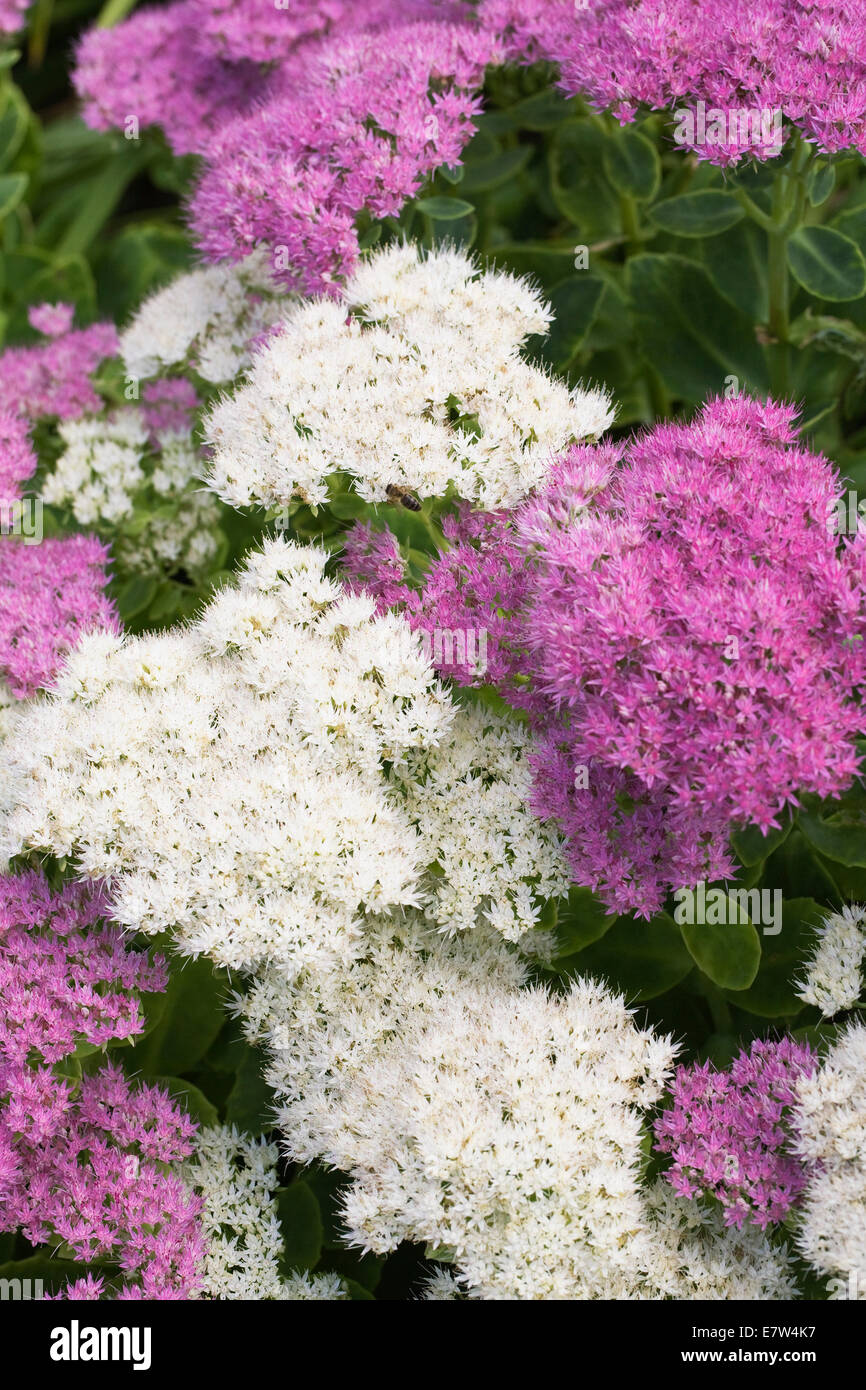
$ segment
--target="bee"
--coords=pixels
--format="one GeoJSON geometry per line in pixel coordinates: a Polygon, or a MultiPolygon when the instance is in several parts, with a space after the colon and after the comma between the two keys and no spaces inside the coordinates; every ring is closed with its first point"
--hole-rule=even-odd
{"type": "Polygon", "coordinates": [[[408,488],[395,484],[389,484],[385,490],[389,501],[396,505],[400,504],[405,508],[413,512],[421,511],[421,504],[408,488]]]}

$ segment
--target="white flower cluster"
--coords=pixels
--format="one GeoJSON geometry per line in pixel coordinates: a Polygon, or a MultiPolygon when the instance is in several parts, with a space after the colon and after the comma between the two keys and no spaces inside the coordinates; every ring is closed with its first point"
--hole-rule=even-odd
{"type": "Polygon", "coordinates": [[[69,507],[79,524],[112,529],[113,555],[140,573],[159,573],[182,566],[193,576],[209,571],[219,546],[219,503],[200,483],[202,463],[189,433],[164,435],[153,458],[146,425],[139,410],[127,408],[105,416],[62,421],[57,429],[66,447],[43,485],[43,499],[50,504],[69,507]],[[155,499],[147,497],[151,488],[155,499]]]}
{"type": "Polygon", "coordinates": [[[250,343],[280,320],[293,299],[272,280],[267,252],[260,249],[236,264],[201,267],[181,276],[146,300],[120,338],[120,354],[131,377],[138,379],[152,377],[166,367],[190,365],[201,378],[212,383],[226,383],[248,368],[251,359],[250,343]]]}
{"type": "Polygon", "coordinates": [[[69,506],[78,522],[89,527],[101,521],[114,525],[133,513],[135,496],[145,484],[146,478],[142,462],[148,446],[147,430],[139,412],[130,408],[99,417],[85,417],[59,422],[58,432],[65,446],[43,488],[43,500],[52,505],[69,506]]]}
{"type": "Polygon", "coordinates": [[[238,1132],[235,1127],[211,1126],[199,1129],[193,1158],[184,1165],[183,1177],[202,1199],[201,1226],[207,1249],[200,1271],[202,1282],[201,1298],[237,1301],[264,1301],[337,1300],[346,1297],[345,1288],[337,1274],[281,1273],[280,1265],[284,1252],[284,1243],[273,1193],[279,1187],[277,1146],[238,1132]]]}
{"type": "Polygon", "coordinates": [[[394,245],[364,261],[346,287],[344,301],[306,300],[287,310],[282,327],[255,356],[247,383],[214,407],[204,426],[212,447],[210,485],[230,506],[287,506],[295,497],[314,505],[328,499],[328,476],[338,471],[351,476],[358,494],[367,501],[385,501],[389,485],[408,487],[422,496],[441,496],[450,490],[487,508],[512,506],[544,479],[554,456],[572,441],[599,435],[612,421],[611,403],[603,391],[570,390],[521,358],[519,350],[529,335],[546,332],[552,315],[537,290],[504,272],[482,271],[470,257],[456,249],[435,250],[423,258],[413,245],[394,245]]]}
{"type": "Polygon", "coordinates": [[[452,933],[474,927],[481,914],[508,940],[518,941],[538,919],[543,900],[568,894],[570,879],[556,830],[528,815],[532,776],[528,761],[529,733],[520,722],[469,707],[460,713],[434,752],[412,751],[394,771],[392,781],[400,788],[409,816],[422,842],[422,856],[438,878],[439,889],[428,905],[427,918],[443,932],[452,933]]]}
{"type": "Polygon", "coordinates": [[[862,987],[861,971],[866,950],[866,906],[843,906],[841,912],[829,914],[818,929],[816,949],[806,965],[805,978],[798,983],[796,990],[798,997],[808,1004],[815,1006],[827,1017],[852,1008],[860,998],[862,987]]]}
{"type": "MultiPolygon", "coordinates": [[[[866,1299],[866,1026],[856,1022],[843,1031],[822,1064],[812,1075],[801,1078],[798,1084],[799,1102],[794,1115],[794,1129],[798,1136],[798,1150],[811,1167],[811,1175],[804,1197],[798,1243],[805,1257],[823,1273],[851,1280],[856,1298],[866,1299]]],[[[847,1286],[842,1296],[850,1296],[847,1286]]]]}
{"type": "Polygon", "coordinates": [[[738,1230],[726,1225],[719,1210],[710,1211],[701,1203],[678,1197],[664,1178],[659,1179],[646,1190],[645,1202],[651,1237],[646,1283],[654,1290],[652,1297],[682,1300],[792,1300],[798,1294],[788,1247],[770,1242],[764,1232],[749,1224],[738,1230]]]}
{"type": "MultiPolygon", "coordinates": [[[[763,1236],[712,1230],[708,1237],[682,1227],[664,1241],[641,1187],[647,1109],[659,1099],[675,1052],[670,1042],[636,1026],[624,1002],[593,981],[579,981],[560,997],[526,986],[522,968],[497,937],[481,929],[448,942],[410,914],[400,931],[384,921],[367,931],[368,956],[338,976],[307,977],[290,985],[280,970],[264,970],[238,1005],[250,1038],[268,1043],[272,1060],[267,1078],[284,1100],[280,1123],[290,1157],[302,1162],[316,1158],[352,1176],[343,1212],[351,1241],[383,1253],[405,1240],[428,1243],[438,1258],[453,1261],[456,1285],[471,1297],[487,1299],[559,1299],[736,1296],[748,1287],[776,1297],[787,1284],[784,1254],[774,1254],[763,1236]]],[[[453,1296],[454,1284],[438,1279],[434,1296],[453,1296]]]]}
{"type": "MultiPolygon", "coordinates": [[[[191,628],[124,639],[101,633],[89,635],[74,651],[52,694],[30,704],[4,749],[9,785],[7,809],[0,813],[0,857],[39,848],[76,861],[81,875],[113,880],[116,918],[127,926],[150,934],[173,929],[179,949],[237,969],[278,960],[288,980],[301,969],[340,970],[362,949],[365,919],[373,913],[424,905],[438,921],[437,896],[454,894],[447,875],[454,872],[470,903],[459,916],[463,926],[487,911],[517,935],[533,927],[536,901],[518,880],[532,866],[508,844],[527,836],[552,882],[554,831],[537,831],[530,812],[511,803],[506,820],[497,795],[489,795],[490,832],[473,778],[461,784],[465,803],[479,806],[449,829],[435,803],[427,826],[419,791],[407,808],[406,759],[426,747],[435,784],[436,744],[457,726],[446,748],[452,760],[474,727],[436,680],[415,635],[397,615],[375,616],[372,600],[347,593],[324,573],[325,553],[278,539],[249,560],[236,589],[223,589],[191,628]],[[464,874],[475,840],[503,852],[501,865],[487,864],[478,885],[464,874]]],[[[490,777],[507,781],[506,734],[502,728],[490,777]]],[[[468,759],[483,780],[485,745],[468,759]]],[[[446,810],[457,817],[455,783],[446,810]]]]}

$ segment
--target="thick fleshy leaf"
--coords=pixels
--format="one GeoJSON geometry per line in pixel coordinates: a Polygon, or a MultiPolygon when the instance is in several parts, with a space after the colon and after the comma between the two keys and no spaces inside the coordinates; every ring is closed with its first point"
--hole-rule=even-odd
{"type": "Polygon", "coordinates": [[[796,230],[788,243],[788,265],[793,276],[804,289],[821,300],[844,301],[860,298],[866,292],[866,260],[857,244],[847,236],[829,227],[807,226],[796,230]]]}
{"type": "Polygon", "coordinates": [[[718,235],[728,230],[745,217],[744,210],[732,195],[714,190],[706,190],[661,200],[649,210],[650,219],[663,230],[684,237],[710,237],[718,235]]]}
{"type": "Polygon", "coordinates": [[[284,1244],[284,1251],[280,1270],[285,1273],[313,1268],[321,1258],[323,1239],[323,1225],[318,1201],[311,1187],[301,1179],[286,1187],[277,1190],[276,1197],[277,1212],[284,1244]]]}
{"type": "Polygon", "coordinates": [[[707,977],[720,987],[731,990],[746,990],[755,979],[761,961],[761,944],[755,927],[749,920],[739,900],[731,892],[709,886],[704,896],[698,891],[684,898],[675,915],[680,924],[683,940],[693,960],[707,977]],[[680,920],[681,911],[687,920],[680,920]]]}
{"type": "Polygon", "coordinates": [[[813,929],[821,919],[823,909],[811,898],[781,900],[781,929],[777,935],[762,934],[760,967],[751,987],[729,995],[733,1002],[750,1012],[770,1019],[799,1013],[805,1007],[794,991],[794,981],[799,978],[813,938],[813,929]]]}
{"type": "Polygon", "coordinates": [[[668,914],[660,913],[648,921],[621,916],[602,937],[569,959],[568,975],[590,974],[605,979],[631,1001],[638,1002],[652,998],[670,989],[686,976],[693,967],[693,962],[683,943],[679,929],[668,914]]]}

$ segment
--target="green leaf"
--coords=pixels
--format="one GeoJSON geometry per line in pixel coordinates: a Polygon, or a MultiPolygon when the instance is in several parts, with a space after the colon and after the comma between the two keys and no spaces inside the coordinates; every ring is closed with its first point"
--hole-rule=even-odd
{"type": "Polygon", "coordinates": [[[599,939],[612,928],[617,920],[617,916],[608,914],[598,898],[587,887],[572,886],[566,904],[560,904],[557,925],[557,959],[573,954],[599,939]]]}
{"type": "Polygon", "coordinates": [[[740,862],[747,867],[753,866],[765,859],[783,843],[792,829],[793,821],[789,820],[778,829],[771,830],[765,835],[757,826],[749,825],[742,830],[733,832],[731,840],[740,862]]]}
{"type": "Polygon", "coordinates": [[[522,128],[534,131],[542,131],[552,129],[559,125],[573,114],[574,106],[557,92],[548,88],[527,98],[514,106],[507,113],[512,127],[522,128]]]}
{"type": "Polygon", "coordinates": [[[798,813],[797,819],[800,828],[807,839],[823,856],[849,867],[866,867],[866,803],[855,793],[822,805],[808,802],[798,813]]]}
{"type": "Polygon", "coordinates": [[[27,188],[29,180],[27,174],[17,173],[0,175],[0,218],[6,217],[20,202],[27,188]]]}
{"type": "Polygon", "coordinates": [[[84,253],[113,213],[128,186],[138,176],[150,155],[141,143],[125,141],[94,176],[86,181],[77,211],[65,227],[56,245],[57,251],[62,254],[84,253]]]}
{"type": "Polygon", "coordinates": [[[188,239],[179,228],[163,223],[136,223],[119,230],[108,239],[98,241],[90,251],[93,259],[100,313],[122,323],[142,300],[187,268],[191,259],[191,250],[188,239]]]}
{"type": "Polygon", "coordinates": [[[415,207],[429,217],[435,220],[455,220],[475,212],[472,204],[460,198],[435,195],[419,199],[415,202],[415,207]]]}
{"type": "Polygon", "coordinates": [[[811,206],[816,207],[824,203],[833,191],[836,181],[836,172],[834,166],[828,163],[816,162],[810,170],[806,183],[808,200],[811,206]]]}
{"type": "Polygon", "coordinates": [[[386,1259],[369,1251],[362,1254],[356,1249],[328,1251],[327,1267],[329,1271],[334,1271],[346,1280],[350,1280],[373,1294],[380,1283],[386,1259]]]}
{"type": "Polygon", "coordinates": [[[814,850],[798,824],[781,845],[765,862],[762,872],[763,882],[782,891],[784,899],[813,898],[818,901],[841,905],[842,899],[838,885],[828,870],[832,865],[814,850]]]}
{"type": "Polygon", "coordinates": [[[354,520],[366,516],[369,512],[369,504],[352,491],[332,496],[329,500],[328,505],[333,515],[342,520],[354,520]]]}
{"type": "Polygon", "coordinates": [[[748,988],[755,979],[761,961],[761,946],[757,932],[738,902],[723,890],[712,886],[707,889],[707,906],[703,911],[697,893],[691,893],[693,923],[683,922],[680,926],[683,940],[693,960],[708,978],[724,989],[741,990],[748,988]],[[714,915],[714,909],[727,920],[719,923],[705,920],[714,915]],[[720,903],[716,896],[717,892],[725,895],[720,903]]]}
{"type": "Polygon", "coordinates": [[[170,582],[166,582],[160,586],[159,590],[148,607],[148,621],[153,624],[170,620],[177,612],[181,603],[182,591],[178,585],[170,582]]]}
{"type": "Polygon", "coordinates": [[[350,1278],[344,1276],[344,1282],[349,1293],[350,1301],[375,1301],[375,1296],[359,1282],[350,1278]]]}
{"type": "Polygon", "coordinates": [[[559,211],[580,230],[580,234],[590,241],[620,235],[621,225],[619,196],[605,176],[603,159],[608,136],[586,120],[571,120],[557,130],[550,152],[551,190],[559,211]]]}
{"type": "Polygon", "coordinates": [[[610,138],[604,149],[603,163],[608,179],[620,193],[644,201],[656,197],[661,179],[661,165],[655,146],[643,135],[633,129],[625,128],[610,138]]]}
{"type": "Polygon", "coordinates": [[[336,1170],[328,1170],[318,1165],[310,1165],[303,1170],[303,1180],[313,1191],[318,1201],[323,1225],[323,1246],[327,1251],[346,1252],[345,1227],[342,1220],[342,1198],[349,1180],[346,1175],[336,1170]]]}
{"type": "Polygon", "coordinates": [[[663,993],[681,981],[693,968],[692,959],[685,947],[679,929],[667,913],[659,913],[648,922],[630,917],[620,917],[600,939],[579,952],[569,964],[569,976],[588,974],[605,978],[631,1001],[641,1002],[663,993]]]}
{"type": "Polygon", "coordinates": [[[156,1075],[148,1075],[147,1084],[161,1087],[177,1100],[190,1117],[204,1127],[217,1124],[220,1120],[217,1109],[200,1088],[182,1078],[176,1076],[156,1075]]]}
{"type": "Polygon", "coordinates": [[[605,287],[605,282],[587,271],[573,276],[552,289],[548,297],[555,316],[547,337],[538,336],[530,340],[529,349],[533,350],[536,344],[539,355],[550,364],[562,370],[566,368],[583,343],[594,323],[605,287]]]}
{"type": "Polygon", "coordinates": [[[462,192],[469,194],[486,192],[512,179],[525,167],[532,155],[532,146],[522,145],[516,148],[473,161],[467,161],[463,167],[462,192]]]}
{"type": "Polygon", "coordinates": [[[126,581],[117,592],[117,604],[122,620],[127,621],[147,608],[156,595],[159,586],[156,577],[138,575],[126,581]]]}
{"type": "Polygon", "coordinates": [[[725,235],[692,242],[689,248],[689,255],[701,261],[719,292],[745,314],[753,322],[765,322],[769,314],[768,295],[768,279],[764,236],[751,220],[745,219],[728,230],[725,235]]]}
{"type": "Polygon", "coordinates": [[[79,322],[88,322],[94,317],[96,307],[94,282],[89,266],[83,257],[49,257],[45,253],[34,247],[23,247],[7,256],[7,271],[9,292],[16,305],[10,321],[10,334],[17,337],[30,331],[27,315],[27,307],[35,303],[65,301],[74,304],[79,322]]]}
{"type": "Polygon", "coordinates": [[[323,1225],[318,1201],[311,1187],[300,1178],[288,1187],[278,1189],[275,1196],[278,1217],[282,1233],[284,1250],[280,1263],[281,1274],[311,1269],[317,1264],[322,1254],[323,1236],[323,1225]]]}
{"type": "Polygon", "coordinates": [[[765,355],[755,340],[753,322],[721,296],[704,268],[680,256],[644,254],[631,258],[627,271],[635,323],[644,355],[653,364],[671,393],[688,401],[701,402],[707,395],[723,391],[727,376],[736,376],[740,390],[760,394],[769,390],[765,355]]]}
{"type": "Polygon", "coordinates": [[[866,293],[866,260],[854,240],[831,228],[820,226],[805,226],[797,229],[790,238],[787,251],[788,266],[793,276],[808,292],[821,299],[835,301],[855,300],[866,293]]]}
{"type": "Polygon", "coordinates": [[[259,1050],[247,1045],[244,1057],[237,1071],[235,1082],[226,1102],[226,1119],[229,1124],[235,1124],[249,1134],[259,1135],[273,1127],[274,1093],[265,1080],[263,1074],[266,1059],[259,1050]]]}
{"type": "Polygon", "coordinates": [[[460,164],[453,166],[442,165],[437,172],[450,184],[453,186],[461,183],[465,175],[465,165],[460,164]]]}
{"type": "Polygon", "coordinates": [[[0,168],[6,168],[15,157],[24,139],[27,129],[29,115],[26,105],[17,88],[11,87],[7,89],[7,103],[0,119],[0,168]]]}
{"type": "Polygon", "coordinates": [[[135,1047],[135,1062],[145,1076],[154,1074],[176,1076],[191,1071],[208,1050],[223,1026],[225,1019],[223,1003],[226,993],[226,980],[207,959],[200,958],[173,962],[162,1016],[154,1029],[135,1047]]]}
{"type": "Polygon", "coordinates": [[[712,237],[728,230],[744,218],[745,214],[740,204],[732,195],[714,190],[706,190],[661,200],[648,210],[652,221],[663,230],[684,237],[712,237]]]}
{"type": "Polygon", "coordinates": [[[782,929],[777,936],[763,935],[761,963],[752,986],[729,996],[736,1005],[765,1018],[775,1018],[798,1014],[805,1005],[794,993],[793,983],[798,977],[812,941],[812,930],[822,918],[822,908],[811,898],[783,899],[782,906],[782,929]]]}
{"type": "Polygon", "coordinates": [[[499,245],[492,248],[489,255],[496,264],[504,266],[515,274],[532,276],[548,291],[573,273],[575,268],[575,252],[572,243],[566,247],[534,242],[519,242],[499,245]]]}

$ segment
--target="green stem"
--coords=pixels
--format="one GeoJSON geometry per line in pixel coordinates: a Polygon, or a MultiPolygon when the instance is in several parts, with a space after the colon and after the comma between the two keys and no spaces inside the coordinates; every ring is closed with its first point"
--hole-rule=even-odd
{"type": "Polygon", "coordinates": [[[774,341],[770,347],[772,393],[778,400],[787,397],[790,384],[790,349],[788,341],[790,321],[790,290],[787,260],[787,236],[777,231],[768,235],[768,271],[769,331],[774,341]]]}
{"type": "Polygon", "coordinates": [[[627,194],[621,194],[619,201],[623,237],[626,241],[626,254],[632,254],[640,250],[641,243],[640,234],[640,222],[637,203],[635,198],[627,194]]]}
{"type": "MultiPolygon", "coordinates": [[[[777,174],[774,185],[770,225],[765,227],[768,237],[768,290],[769,310],[768,327],[773,342],[770,350],[772,394],[778,399],[789,398],[791,390],[791,350],[789,341],[790,319],[790,281],[787,256],[790,237],[803,220],[806,194],[803,174],[811,155],[811,148],[798,137],[788,167],[777,174]]],[[[765,225],[765,215],[761,213],[761,225],[765,225]]]]}
{"type": "Polygon", "coordinates": [[[40,67],[46,53],[52,18],[54,4],[54,0],[37,0],[31,17],[29,29],[28,58],[31,67],[40,67]]]}
{"type": "Polygon", "coordinates": [[[135,7],[137,0],[106,0],[96,22],[98,27],[111,27],[125,18],[135,7]]]}

